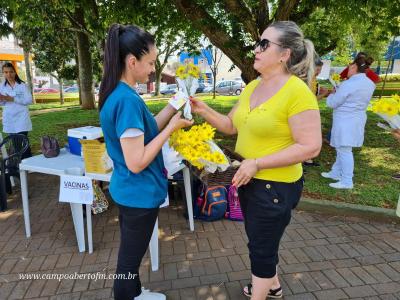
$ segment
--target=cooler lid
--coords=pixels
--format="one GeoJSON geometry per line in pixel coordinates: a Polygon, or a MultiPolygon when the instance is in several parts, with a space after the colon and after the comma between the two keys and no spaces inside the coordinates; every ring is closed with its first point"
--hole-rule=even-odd
{"type": "Polygon", "coordinates": [[[81,139],[85,138],[89,140],[91,140],[99,138],[103,136],[102,130],[101,127],[90,126],[86,126],[84,127],[68,129],[67,132],[68,137],[71,137],[81,139]]]}

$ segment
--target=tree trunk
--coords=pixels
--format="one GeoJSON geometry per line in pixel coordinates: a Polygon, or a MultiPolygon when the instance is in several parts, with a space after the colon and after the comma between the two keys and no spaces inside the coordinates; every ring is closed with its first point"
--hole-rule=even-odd
{"type": "Polygon", "coordinates": [[[82,107],[82,99],[81,88],[81,84],[79,76],[78,75],[77,81],[78,91],[79,99],[79,103],[82,107]]]}
{"type": "Polygon", "coordinates": [[[217,72],[215,71],[217,70],[213,71],[213,99],[216,99],[216,89],[215,91],[216,87],[216,78],[217,72]]]}
{"type": "Polygon", "coordinates": [[[379,59],[377,63],[377,64],[376,72],[379,76],[381,72],[381,60],[379,59]]]}
{"type": "MultiPolygon", "coordinates": [[[[90,50],[90,45],[88,36],[84,33],[80,31],[76,32],[77,44],[78,61],[79,69],[80,93],[81,105],[83,109],[95,109],[94,98],[93,83],[92,64],[92,60],[90,50]]],[[[78,6],[75,10],[75,17],[78,23],[85,27],[84,14],[82,7],[78,6]]]]}
{"type": "Polygon", "coordinates": [[[60,104],[63,105],[64,103],[64,96],[63,87],[64,89],[63,83],[63,79],[60,77],[57,78],[57,79],[59,83],[60,93],[60,104]]]}
{"type": "MultiPolygon", "coordinates": [[[[82,100],[81,89],[81,85],[79,75],[79,68],[78,57],[77,50],[75,50],[75,56],[76,66],[78,70],[78,75],[76,79],[78,88],[79,101],[79,105],[83,106],[82,105],[82,100]]],[[[76,43],[77,45],[77,42],[76,43]]]]}
{"type": "MultiPolygon", "coordinates": [[[[26,77],[29,90],[33,96],[33,83],[32,78],[31,66],[29,58],[29,53],[30,55],[29,49],[28,49],[25,47],[23,47],[24,60],[25,64],[26,77]]],[[[34,97],[32,97],[33,104],[35,101],[34,97]]]]}
{"type": "Polygon", "coordinates": [[[254,60],[245,59],[247,60],[245,62],[244,59],[242,64],[236,64],[242,72],[241,76],[244,82],[247,84],[251,81],[259,76],[259,74],[253,67],[254,60]]]}
{"type": "Polygon", "coordinates": [[[155,77],[155,96],[161,95],[160,94],[160,85],[162,74],[162,69],[157,70],[156,68],[155,77]]]}

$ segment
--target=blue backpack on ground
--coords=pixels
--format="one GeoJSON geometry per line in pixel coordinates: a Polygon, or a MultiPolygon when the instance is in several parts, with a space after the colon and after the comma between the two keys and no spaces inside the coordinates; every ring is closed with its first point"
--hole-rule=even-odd
{"type": "Polygon", "coordinates": [[[223,186],[215,186],[209,187],[203,186],[203,187],[199,196],[194,204],[194,216],[200,220],[209,221],[213,221],[223,219],[225,215],[227,208],[227,189],[223,186]]]}

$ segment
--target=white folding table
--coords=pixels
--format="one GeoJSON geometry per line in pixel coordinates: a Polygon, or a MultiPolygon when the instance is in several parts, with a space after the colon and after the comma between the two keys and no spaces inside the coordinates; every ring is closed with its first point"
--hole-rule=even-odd
{"type": "MultiPolygon", "coordinates": [[[[25,226],[26,236],[30,238],[31,232],[29,210],[28,187],[27,176],[28,172],[36,172],[45,174],[61,176],[67,174],[84,176],[84,162],[80,156],[73,155],[64,149],[61,149],[59,156],[52,158],[47,158],[42,155],[38,155],[22,160],[20,164],[20,171],[21,189],[23,209],[25,226]]],[[[81,252],[85,251],[85,245],[84,228],[82,204],[74,203],[70,203],[72,216],[76,234],[79,251],[81,252]]],[[[88,210],[90,213],[90,206],[88,206],[88,210]]]]}
{"type": "MultiPolygon", "coordinates": [[[[46,158],[42,155],[38,155],[22,160],[20,167],[21,190],[26,236],[30,238],[31,232],[29,210],[28,188],[27,177],[27,172],[36,172],[40,173],[60,176],[66,174],[84,176],[84,164],[83,159],[79,156],[71,154],[66,149],[60,149],[60,155],[54,158],[46,158]]],[[[74,226],[76,234],[79,251],[81,252],[85,251],[85,240],[82,204],[74,203],[70,203],[74,226]]],[[[194,231],[194,226],[190,177],[190,170],[183,164],[180,165],[171,170],[168,170],[168,175],[170,176],[183,169],[185,192],[188,210],[189,222],[190,231],[194,231]]],[[[158,219],[157,219],[150,244],[150,253],[152,264],[152,270],[158,270],[158,219]]],[[[86,210],[87,228],[89,253],[93,253],[91,209],[90,205],[86,205],[86,210]]],[[[110,181],[112,173],[104,174],[87,173],[85,176],[95,180],[106,181],[110,181]]]]}
{"type": "MultiPolygon", "coordinates": [[[[183,174],[186,198],[188,211],[189,223],[189,227],[191,231],[194,231],[194,223],[192,201],[192,197],[190,180],[190,172],[188,167],[182,163],[181,164],[172,169],[168,169],[168,175],[169,179],[172,179],[172,175],[183,169],[183,174]]],[[[158,270],[159,266],[158,225],[158,217],[157,219],[153,231],[149,246],[150,252],[151,266],[153,271],[158,270]]],[[[87,221],[88,243],[89,253],[92,253],[93,249],[92,232],[91,218],[91,214],[87,215],[87,221]]],[[[107,174],[87,173],[84,175],[95,180],[109,182],[111,178],[112,174],[111,172],[107,174]]],[[[160,208],[164,207],[163,204],[160,208]]]]}

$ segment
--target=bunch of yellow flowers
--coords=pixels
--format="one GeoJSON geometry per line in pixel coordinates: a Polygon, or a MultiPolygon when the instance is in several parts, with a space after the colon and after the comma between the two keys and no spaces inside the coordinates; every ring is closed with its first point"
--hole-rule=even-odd
{"type": "Polygon", "coordinates": [[[396,116],[400,111],[400,96],[398,95],[394,95],[390,98],[382,98],[378,100],[373,101],[371,104],[371,110],[375,113],[382,114],[386,115],[390,117],[396,116]]]}
{"type": "Polygon", "coordinates": [[[205,161],[217,164],[223,164],[227,163],[226,157],[221,153],[217,151],[213,152],[208,142],[213,140],[215,133],[215,129],[207,123],[193,126],[188,130],[179,129],[172,134],[169,141],[169,145],[172,147],[194,166],[199,169],[203,169],[205,165],[205,161]]]}
{"type": "Polygon", "coordinates": [[[200,78],[200,72],[201,74],[199,67],[198,67],[192,63],[190,63],[186,65],[181,65],[177,68],[176,72],[176,76],[181,79],[185,79],[189,77],[190,76],[194,78],[200,78]]]}

